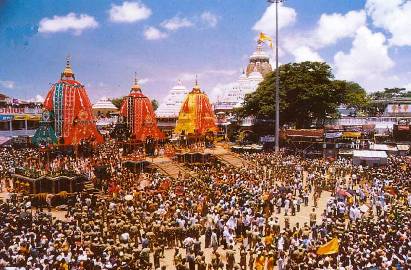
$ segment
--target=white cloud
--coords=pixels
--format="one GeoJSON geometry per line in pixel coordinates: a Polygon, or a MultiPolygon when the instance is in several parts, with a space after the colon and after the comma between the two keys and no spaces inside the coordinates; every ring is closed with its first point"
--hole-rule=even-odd
{"type": "MultiPolygon", "coordinates": [[[[272,5],[268,6],[263,15],[255,24],[252,29],[259,32],[263,32],[269,35],[275,35],[275,19],[276,15],[275,8],[276,10],[275,4],[270,4],[272,5]]],[[[283,4],[279,4],[279,19],[278,17],[279,22],[278,26],[280,30],[281,29],[293,24],[296,20],[297,15],[296,11],[292,8],[284,6],[283,4]]]]}
{"type": "Polygon", "coordinates": [[[219,19],[220,18],[216,15],[208,11],[204,11],[201,15],[200,17],[203,23],[207,24],[209,27],[213,27],[217,26],[219,19]]]}
{"type": "Polygon", "coordinates": [[[357,30],[361,27],[366,25],[366,15],[365,11],[361,10],[359,11],[351,11],[343,15],[338,13],[328,14],[322,14],[319,20],[313,36],[312,42],[312,46],[318,48],[323,47],[334,44],[341,39],[349,37],[354,37],[357,30]]]}
{"type": "Polygon", "coordinates": [[[6,80],[0,80],[0,86],[10,89],[13,89],[15,87],[15,83],[14,81],[6,80]]]}
{"type": "Polygon", "coordinates": [[[53,18],[43,18],[39,23],[39,27],[38,31],[41,33],[54,33],[61,32],[74,31],[74,34],[79,35],[86,29],[92,29],[98,27],[98,23],[94,17],[84,14],[77,15],[74,13],[70,13],[64,16],[53,16],[53,18]]]}
{"type": "Polygon", "coordinates": [[[144,85],[150,81],[150,79],[148,78],[141,78],[143,79],[139,79],[138,82],[140,85],[144,85]]]}
{"type": "Polygon", "coordinates": [[[404,86],[402,87],[406,88],[407,91],[411,91],[411,83],[409,83],[404,86]]]}
{"type": "Polygon", "coordinates": [[[345,38],[352,38],[355,36],[358,29],[366,25],[366,15],[365,11],[362,10],[358,11],[351,11],[345,14],[334,13],[332,14],[322,14],[315,27],[315,28],[310,31],[288,33],[290,32],[284,32],[284,37],[281,38],[280,45],[290,54],[294,56],[296,62],[303,60],[322,60],[317,51],[318,50],[334,44],[345,38]]]}
{"type": "Polygon", "coordinates": [[[44,102],[44,97],[38,94],[36,96],[27,100],[29,102],[35,102],[40,103],[44,102]]]}
{"type": "Polygon", "coordinates": [[[383,88],[376,85],[384,81],[395,81],[398,79],[394,77],[387,78],[385,73],[394,66],[394,61],[388,56],[388,47],[386,43],[386,39],[384,35],[380,33],[373,33],[365,26],[358,29],[350,51],[349,53],[339,52],[334,56],[334,61],[336,72],[336,78],[357,81],[363,84],[368,88],[383,88]]]}
{"type": "Polygon", "coordinates": [[[310,47],[305,46],[301,46],[292,51],[292,55],[293,54],[295,58],[295,62],[313,61],[317,61],[322,62],[324,61],[318,53],[310,48],[310,47]]]}
{"type": "Polygon", "coordinates": [[[132,23],[137,21],[144,20],[150,17],[152,13],[151,9],[149,8],[139,1],[135,2],[130,2],[126,1],[121,4],[123,5],[118,5],[112,4],[111,8],[109,11],[109,16],[111,21],[121,23],[132,23]]]}
{"type": "Polygon", "coordinates": [[[391,33],[390,44],[394,46],[411,46],[411,31],[410,33],[411,25],[411,1],[405,0],[367,0],[366,5],[367,14],[372,18],[373,24],[377,27],[383,28],[391,33]]]}
{"type": "Polygon", "coordinates": [[[174,17],[168,20],[163,21],[161,24],[162,27],[170,31],[175,31],[181,28],[185,28],[194,26],[194,25],[189,19],[185,18],[181,18],[177,16],[174,17]]]}
{"type": "Polygon", "coordinates": [[[159,30],[158,28],[151,26],[144,30],[144,35],[147,40],[156,40],[163,39],[169,36],[168,35],[168,34],[159,30]]]}

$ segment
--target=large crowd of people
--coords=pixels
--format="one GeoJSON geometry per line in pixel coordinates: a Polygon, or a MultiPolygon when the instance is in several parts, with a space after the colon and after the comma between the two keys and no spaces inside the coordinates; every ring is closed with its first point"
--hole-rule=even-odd
{"type": "Polygon", "coordinates": [[[330,161],[322,159],[309,159],[283,153],[275,154],[270,152],[242,154],[243,166],[238,167],[216,160],[206,163],[185,164],[185,168],[191,174],[180,174],[175,180],[153,168],[147,171],[131,170],[123,165],[122,151],[119,145],[109,141],[98,148],[92,156],[59,155],[51,157],[36,150],[24,149],[1,149],[4,158],[0,161],[0,172],[3,192],[8,187],[6,198],[0,205],[0,267],[12,266],[27,269],[202,269],[245,269],[249,270],[294,269],[409,269],[411,262],[411,201],[410,188],[411,170],[403,157],[390,157],[387,166],[377,167],[354,166],[347,158],[330,161]],[[34,175],[70,171],[86,175],[98,184],[99,192],[74,194],[64,212],[54,210],[48,211],[41,206],[33,206],[30,194],[14,193],[9,181],[16,167],[25,168],[34,175]],[[108,178],[101,182],[94,173],[96,166],[107,166],[108,178]],[[321,255],[318,248],[336,240],[339,244],[321,255]]]}

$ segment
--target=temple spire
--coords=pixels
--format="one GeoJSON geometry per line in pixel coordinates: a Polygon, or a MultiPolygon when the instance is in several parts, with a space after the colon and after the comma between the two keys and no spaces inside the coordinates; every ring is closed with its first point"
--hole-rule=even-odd
{"type": "Polygon", "coordinates": [[[138,83],[137,72],[134,72],[134,85],[138,85],[138,83]]]}
{"type": "Polygon", "coordinates": [[[61,79],[75,79],[73,69],[72,71],[71,65],[71,61],[70,63],[71,58],[70,55],[67,55],[66,60],[66,66],[62,74],[61,75],[61,79]]]}
{"type": "Polygon", "coordinates": [[[134,83],[131,89],[132,92],[137,91],[141,92],[141,88],[138,83],[137,72],[135,72],[134,75],[134,83]]]}
{"type": "Polygon", "coordinates": [[[66,57],[66,68],[71,68],[70,61],[70,55],[69,53],[66,57]]]}
{"type": "Polygon", "coordinates": [[[198,77],[196,73],[195,78],[195,85],[193,89],[194,90],[200,91],[200,87],[198,83],[198,77]]]}

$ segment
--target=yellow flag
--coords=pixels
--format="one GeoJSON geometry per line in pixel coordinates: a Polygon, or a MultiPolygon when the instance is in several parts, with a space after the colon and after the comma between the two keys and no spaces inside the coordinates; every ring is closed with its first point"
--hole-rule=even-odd
{"type": "Polygon", "coordinates": [[[334,238],[331,240],[317,249],[317,255],[328,255],[338,253],[339,249],[339,243],[338,238],[334,238]]]}
{"type": "Polygon", "coordinates": [[[269,36],[261,32],[260,31],[259,40],[261,42],[269,41],[269,46],[272,48],[273,47],[272,42],[272,38],[269,36]]]}

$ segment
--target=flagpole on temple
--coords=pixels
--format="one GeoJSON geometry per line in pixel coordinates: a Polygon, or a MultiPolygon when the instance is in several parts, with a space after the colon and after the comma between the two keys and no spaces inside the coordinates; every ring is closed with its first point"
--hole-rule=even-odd
{"type": "Polygon", "coordinates": [[[279,89],[280,81],[279,76],[278,45],[278,5],[280,2],[284,2],[284,0],[266,0],[270,3],[275,3],[276,5],[276,48],[275,52],[276,56],[276,81],[275,102],[275,152],[278,153],[279,151],[279,127],[280,129],[279,120],[280,122],[279,113],[279,102],[280,104],[279,97],[279,89]]]}

